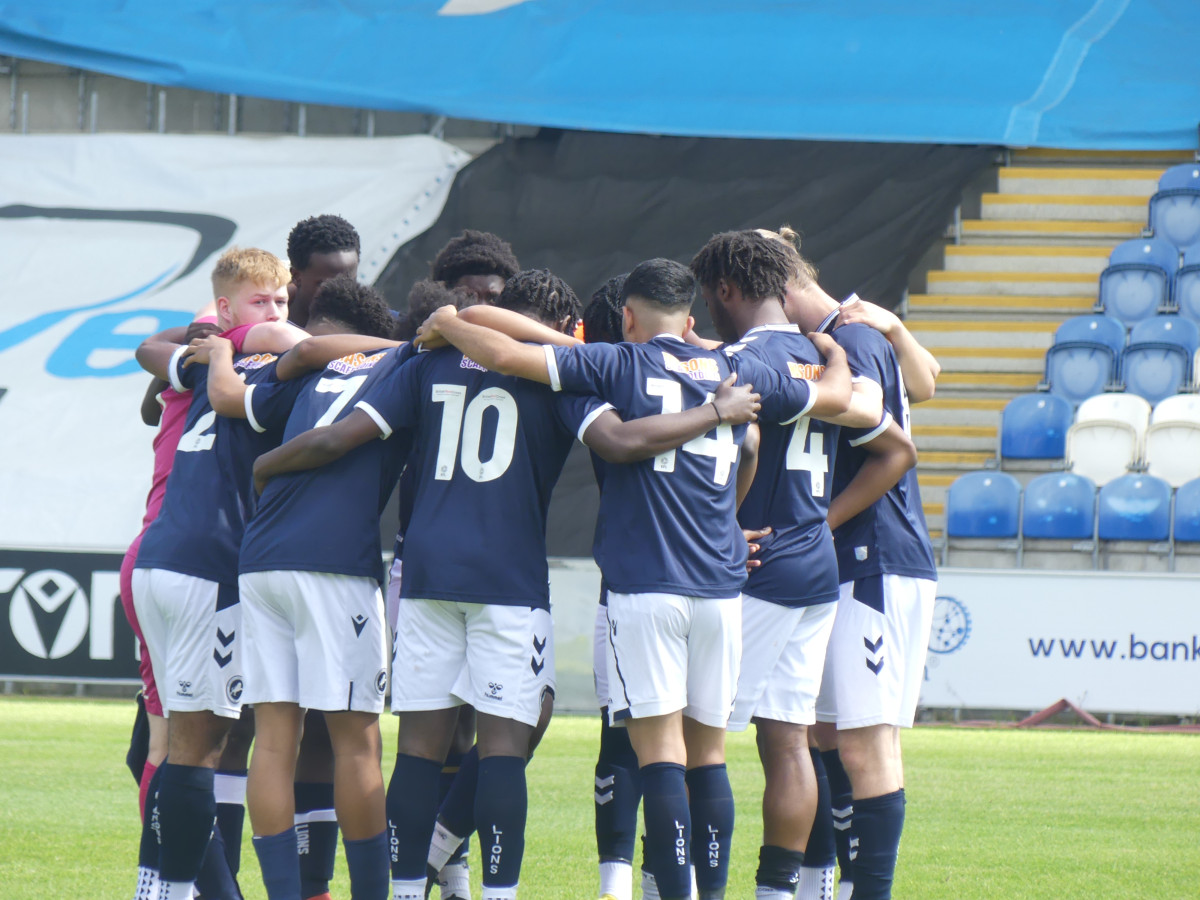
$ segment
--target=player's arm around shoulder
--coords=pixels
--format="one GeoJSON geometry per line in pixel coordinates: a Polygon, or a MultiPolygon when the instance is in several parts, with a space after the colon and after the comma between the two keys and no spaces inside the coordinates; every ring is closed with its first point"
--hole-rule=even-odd
{"type": "Polygon", "coordinates": [[[307,332],[288,322],[275,321],[256,324],[245,333],[241,348],[242,352],[250,354],[259,353],[269,353],[282,354],[309,336],[307,332]]]}
{"type": "Polygon", "coordinates": [[[869,326],[882,334],[891,345],[895,353],[910,402],[919,403],[931,399],[936,392],[936,380],[942,368],[936,358],[913,337],[899,317],[892,312],[876,305],[860,299],[857,303],[846,304],[840,313],[839,319],[842,324],[860,323],[869,326]]]}
{"type": "Polygon", "coordinates": [[[575,346],[584,343],[572,335],[565,334],[514,311],[486,305],[475,305],[459,310],[458,315],[465,322],[486,327],[504,334],[517,341],[523,342],[561,346],[575,346]]]}
{"type": "Polygon", "coordinates": [[[364,353],[401,346],[401,342],[367,335],[349,334],[307,336],[282,355],[276,367],[276,378],[280,381],[287,381],[322,369],[330,363],[343,357],[358,353],[364,353]]]}
{"type": "Polygon", "coordinates": [[[207,387],[209,402],[216,414],[231,418],[246,418],[245,401],[248,388],[233,367],[234,350],[232,342],[222,337],[212,335],[205,338],[193,341],[189,344],[184,365],[208,364],[209,368],[207,387]]]}
{"type": "Polygon", "coordinates": [[[385,433],[373,416],[361,408],[356,408],[348,415],[330,425],[310,429],[256,459],[253,470],[256,490],[260,493],[271,478],[284,473],[314,469],[338,460],[354,449],[374,439],[390,436],[390,431],[385,433]]]}
{"type": "Polygon", "coordinates": [[[825,360],[823,373],[815,383],[816,397],[808,413],[811,417],[834,422],[850,410],[853,392],[851,374],[845,352],[832,338],[824,334],[814,333],[807,335],[825,360]]]}
{"type": "Polygon", "coordinates": [[[847,435],[852,445],[861,445],[867,450],[868,456],[852,479],[840,493],[831,500],[827,519],[831,529],[836,528],[872,505],[886,494],[917,462],[917,451],[911,439],[890,415],[885,415],[883,420],[875,429],[857,437],[847,435]]]}
{"type": "Polygon", "coordinates": [[[173,383],[169,371],[172,358],[186,343],[187,327],[173,327],[151,336],[142,341],[135,352],[135,359],[144,370],[162,381],[173,383]]]}
{"type": "Polygon", "coordinates": [[[523,343],[490,328],[472,324],[462,317],[453,306],[444,306],[435,311],[418,330],[415,342],[422,345],[434,342],[440,337],[478,364],[491,371],[520,377],[545,384],[552,384],[547,355],[554,353],[551,348],[523,343]]]}

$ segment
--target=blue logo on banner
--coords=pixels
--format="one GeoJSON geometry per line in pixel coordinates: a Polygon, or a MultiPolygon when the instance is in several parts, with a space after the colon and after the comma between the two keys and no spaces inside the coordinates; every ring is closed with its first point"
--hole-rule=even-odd
{"type": "Polygon", "coordinates": [[[959,650],[968,640],[971,630],[971,622],[969,613],[965,605],[953,597],[945,596],[938,596],[935,601],[932,626],[928,650],[934,653],[947,654],[959,650]]]}

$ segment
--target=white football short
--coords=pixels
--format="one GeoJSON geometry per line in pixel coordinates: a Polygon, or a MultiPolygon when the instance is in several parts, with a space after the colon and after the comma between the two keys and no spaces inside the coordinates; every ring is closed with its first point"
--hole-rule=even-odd
{"type": "Polygon", "coordinates": [[[245,573],[239,577],[245,641],[246,703],[295,703],[306,709],[382,713],[387,680],[386,665],[387,646],[382,596],[375,578],[305,571],[288,570],[245,573]]]}
{"type": "Polygon", "coordinates": [[[741,597],[716,599],[687,597],[663,593],[623,594],[608,592],[608,641],[606,653],[610,723],[616,725],[629,718],[646,718],[682,710],[684,715],[711,727],[724,728],[728,721],[736,691],[741,653],[741,597]]]}
{"type": "Polygon", "coordinates": [[[593,636],[593,668],[595,692],[598,708],[603,709],[609,704],[609,685],[607,669],[608,628],[607,605],[598,603],[596,613],[593,636]]]}
{"type": "Polygon", "coordinates": [[[826,654],[838,603],[828,602],[801,608],[790,608],[743,594],[742,617],[742,662],[733,711],[728,726],[729,731],[744,731],[754,718],[803,725],[815,723],[816,700],[820,687],[826,654]]]}
{"type": "Polygon", "coordinates": [[[434,710],[469,704],[479,712],[535,726],[540,718],[543,697],[555,693],[552,619],[548,610],[514,606],[403,598],[399,601],[392,661],[392,708],[394,712],[434,710]]]}
{"type": "Polygon", "coordinates": [[[173,712],[210,711],[226,718],[239,718],[244,688],[243,644],[241,612],[236,586],[222,584],[168,570],[135,568],[132,581],[134,606],[151,658],[151,665],[165,716],[173,712]]]}
{"type": "Polygon", "coordinates": [[[385,595],[385,605],[386,621],[389,627],[389,638],[394,640],[397,612],[400,600],[400,596],[402,569],[402,561],[401,557],[395,557],[389,570],[388,579],[385,595]]]}
{"type": "Polygon", "coordinates": [[[817,707],[817,720],[836,723],[839,731],[884,724],[908,728],[912,727],[923,678],[936,594],[936,581],[896,575],[881,575],[842,584],[817,707]]]}

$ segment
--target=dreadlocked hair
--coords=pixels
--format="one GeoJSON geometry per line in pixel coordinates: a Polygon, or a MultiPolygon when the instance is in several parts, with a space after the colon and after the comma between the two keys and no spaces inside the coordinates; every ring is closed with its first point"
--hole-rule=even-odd
{"type": "Polygon", "coordinates": [[[399,318],[393,338],[397,340],[404,341],[412,340],[421,324],[437,309],[450,304],[459,310],[474,301],[474,296],[464,291],[450,289],[440,282],[426,279],[416,282],[410,290],[408,297],[408,311],[399,318]]]}
{"type": "Polygon", "coordinates": [[[519,271],[520,267],[509,243],[492,233],[467,229],[446,243],[434,259],[431,268],[431,278],[453,287],[461,277],[473,275],[497,275],[506,281],[519,271]]]}
{"type": "Polygon", "coordinates": [[[287,254],[291,265],[299,271],[307,268],[314,253],[323,253],[351,251],[361,255],[361,246],[359,234],[348,221],[337,215],[325,214],[306,219],[298,223],[289,234],[287,242],[287,254]]]}
{"type": "Polygon", "coordinates": [[[612,277],[594,292],[582,315],[585,343],[616,343],[623,341],[623,311],[624,303],[621,293],[628,273],[612,277]]]}
{"type": "Polygon", "coordinates": [[[374,337],[390,338],[394,327],[394,316],[386,300],[372,287],[359,283],[348,275],[342,274],[328,279],[321,284],[312,301],[309,322],[324,320],[344,325],[349,332],[374,337]]]}
{"type": "Polygon", "coordinates": [[[552,327],[559,328],[565,321],[568,328],[573,328],[582,311],[582,304],[570,286],[562,279],[545,269],[533,269],[519,272],[508,279],[502,292],[495,305],[527,315],[552,327]]]}
{"type": "Polygon", "coordinates": [[[702,286],[712,289],[721,278],[738,287],[747,300],[758,301],[773,297],[782,298],[789,280],[799,269],[799,254],[791,245],[777,238],[770,238],[755,230],[744,230],[718,234],[711,238],[692,260],[691,270],[702,286]]]}

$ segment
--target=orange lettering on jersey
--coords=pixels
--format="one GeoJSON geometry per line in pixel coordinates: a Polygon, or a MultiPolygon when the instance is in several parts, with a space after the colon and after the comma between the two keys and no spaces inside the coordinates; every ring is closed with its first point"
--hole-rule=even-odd
{"type": "Polygon", "coordinates": [[[708,357],[700,357],[681,360],[664,351],[663,360],[665,368],[669,371],[685,375],[694,380],[709,381],[721,381],[721,376],[716,360],[708,357]]]}
{"type": "Polygon", "coordinates": [[[788,365],[789,373],[793,378],[811,380],[815,381],[820,379],[825,370],[825,365],[797,363],[789,360],[788,365]]]}

